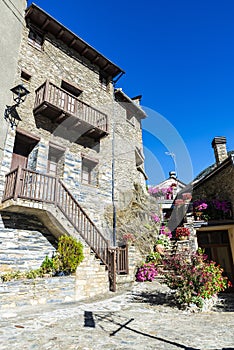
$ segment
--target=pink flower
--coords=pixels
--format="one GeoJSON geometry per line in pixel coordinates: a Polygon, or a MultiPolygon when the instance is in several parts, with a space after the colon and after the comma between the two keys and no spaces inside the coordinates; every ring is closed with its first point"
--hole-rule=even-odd
{"type": "Polygon", "coordinates": [[[156,223],[160,222],[160,220],[159,216],[155,214],[151,214],[151,216],[154,222],[155,221],[156,223]]]}

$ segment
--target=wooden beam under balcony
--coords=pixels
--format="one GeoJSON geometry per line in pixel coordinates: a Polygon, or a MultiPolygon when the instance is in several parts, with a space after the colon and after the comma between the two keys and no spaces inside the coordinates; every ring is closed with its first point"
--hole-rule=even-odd
{"type": "Polygon", "coordinates": [[[74,128],[81,134],[82,130],[82,136],[87,135],[91,138],[98,139],[108,134],[108,119],[106,114],[91,106],[85,103],[72,94],[48,81],[47,81],[39,87],[36,91],[35,103],[33,112],[36,117],[45,116],[53,122],[59,124],[63,123],[66,128],[74,128]]]}

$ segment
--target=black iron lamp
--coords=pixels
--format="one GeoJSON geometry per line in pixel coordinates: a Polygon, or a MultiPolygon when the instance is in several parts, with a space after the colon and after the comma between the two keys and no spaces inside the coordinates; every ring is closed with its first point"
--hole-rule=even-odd
{"type": "Polygon", "coordinates": [[[10,124],[12,128],[15,126],[17,126],[20,121],[22,120],[19,115],[16,108],[23,102],[24,102],[27,96],[30,92],[21,84],[20,84],[11,89],[11,90],[13,93],[13,99],[16,103],[14,105],[10,106],[6,106],[5,113],[4,111],[4,116],[5,120],[9,121],[10,124]]]}
{"type": "Polygon", "coordinates": [[[18,105],[23,102],[24,102],[27,96],[30,92],[21,84],[18,85],[11,89],[12,93],[13,91],[13,98],[17,105],[18,105]],[[15,94],[16,96],[15,98],[14,96],[15,94]]]}
{"type": "Polygon", "coordinates": [[[5,120],[9,121],[11,128],[18,125],[18,123],[22,120],[19,115],[16,109],[16,108],[18,105],[16,104],[12,106],[6,106],[5,112],[4,115],[5,120]]]}

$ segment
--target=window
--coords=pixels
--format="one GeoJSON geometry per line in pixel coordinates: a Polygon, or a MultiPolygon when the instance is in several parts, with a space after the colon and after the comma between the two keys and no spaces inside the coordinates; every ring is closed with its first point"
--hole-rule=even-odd
{"type": "Polygon", "coordinates": [[[109,81],[108,77],[100,73],[99,78],[100,84],[102,89],[106,91],[108,90],[109,81]]]}
{"type": "Polygon", "coordinates": [[[65,90],[70,93],[76,97],[78,97],[82,92],[83,91],[74,85],[66,81],[62,80],[61,84],[61,88],[65,90]]]}
{"type": "Polygon", "coordinates": [[[70,94],[67,94],[63,91],[61,89],[59,99],[59,104],[61,108],[64,108],[65,104],[65,100],[66,98],[67,111],[71,113],[71,114],[75,114],[77,109],[77,101],[75,97],[77,97],[83,92],[79,88],[63,80],[62,80],[61,84],[61,88],[64,90],[65,90],[70,94]]]}
{"type": "Polygon", "coordinates": [[[98,184],[98,176],[97,167],[98,163],[96,160],[92,160],[84,157],[82,157],[82,182],[83,184],[97,186],[98,184]]]}
{"type": "Polygon", "coordinates": [[[30,28],[28,39],[28,41],[31,45],[40,50],[42,49],[43,41],[44,41],[43,34],[38,31],[38,30],[34,28],[30,28]]]}
{"type": "Polygon", "coordinates": [[[47,170],[50,175],[55,176],[63,176],[64,164],[64,154],[65,150],[62,148],[56,145],[52,146],[50,145],[49,149],[48,160],[47,170]]]}
{"type": "Polygon", "coordinates": [[[30,81],[31,77],[31,74],[25,70],[22,69],[21,72],[21,78],[26,81],[30,81]]]}

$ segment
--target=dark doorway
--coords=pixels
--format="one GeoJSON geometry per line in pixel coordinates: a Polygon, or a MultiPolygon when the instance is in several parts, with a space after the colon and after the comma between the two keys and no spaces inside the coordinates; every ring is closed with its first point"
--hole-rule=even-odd
{"type": "Polygon", "coordinates": [[[28,157],[30,153],[35,146],[39,141],[40,139],[31,135],[21,132],[16,132],[15,140],[12,158],[11,169],[12,170],[20,166],[25,169],[27,166],[28,161],[28,157]]]}

